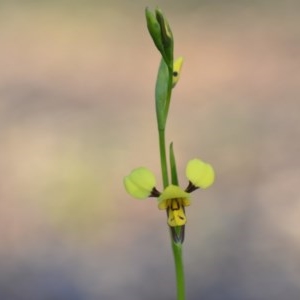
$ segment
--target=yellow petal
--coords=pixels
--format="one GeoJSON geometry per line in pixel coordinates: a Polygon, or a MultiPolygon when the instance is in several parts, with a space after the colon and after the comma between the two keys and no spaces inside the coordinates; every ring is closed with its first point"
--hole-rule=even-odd
{"type": "Polygon", "coordinates": [[[160,210],[164,210],[168,208],[169,204],[169,201],[171,200],[163,200],[159,202],[158,207],[160,210]]]}
{"type": "Polygon", "coordinates": [[[183,62],[183,58],[181,57],[177,58],[174,62],[173,67],[173,80],[172,82],[174,88],[177,83],[179,79],[182,66],[183,62]]]}
{"type": "Polygon", "coordinates": [[[190,206],[191,204],[191,200],[187,198],[183,198],[182,201],[182,205],[185,206],[190,206]]]}
{"type": "Polygon", "coordinates": [[[199,187],[203,189],[205,189],[212,185],[214,181],[215,177],[215,173],[213,167],[209,164],[202,161],[198,159],[193,159],[188,162],[186,169],[186,175],[190,182],[197,187],[199,187]]]}
{"type": "Polygon", "coordinates": [[[154,174],[148,169],[143,167],[139,167],[141,168],[134,169],[129,175],[124,178],[123,182],[126,190],[129,194],[135,198],[142,199],[146,198],[150,195],[152,190],[155,186],[156,184],[156,180],[154,174]]]}
{"type": "Polygon", "coordinates": [[[159,198],[159,203],[162,201],[170,199],[187,198],[191,197],[190,196],[190,194],[181,189],[179,186],[171,185],[165,188],[165,189],[162,193],[159,198]]]}
{"type": "Polygon", "coordinates": [[[178,226],[182,226],[186,224],[186,217],[184,212],[182,206],[177,210],[172,210],[170,207],[168,210],[168,214],[169,214],[168,218],[168,222],[169,226],[174,227],[178,226]]]}

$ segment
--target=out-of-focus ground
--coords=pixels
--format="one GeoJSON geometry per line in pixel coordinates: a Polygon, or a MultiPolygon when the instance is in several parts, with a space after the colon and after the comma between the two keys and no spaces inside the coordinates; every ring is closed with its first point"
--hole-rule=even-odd
{"type": "Polygon", "coordinates": [[[121,179],[135,167],[143,165],[151,168],[159,176],[159,160],[153,98],[159,56],[148,35],[144,19],[144,6],[161,6],[169,18],[175,38],[175,54],[186,57],[181,79],[174,91],[167,134],[168,141],[174,141],[181,181],[185,187],[184,168],[189,159],[199,157],[214,164],[217,174],[216,183],[210,190],[194,192],[192,206],[187,209],[188,221],[184,251],[188,300],[298,300],[300,296],[300,100],[300,6],[298,1],[187,1],[183,3],[142,1],[0,1],[0,298],[7,300],[43,299],[102,300],[174,299],[175,289],[173,265],[165,214],[157,209],[155,200],[137,201],[125,194],[121,179]]]}

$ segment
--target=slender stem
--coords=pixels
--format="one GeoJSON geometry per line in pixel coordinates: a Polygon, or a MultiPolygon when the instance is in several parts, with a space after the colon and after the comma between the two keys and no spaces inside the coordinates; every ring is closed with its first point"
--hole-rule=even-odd
{"type": "Polygon", "coordinates": [[[174,258],[176,274],[177,292],[177,300],[185,300],[185,284],[184,267],[182,255],[182,244],[180,243],[176,243],[172,241],[172,247],[174,258]]]}
{"type": "MultiPolygon", "coordinates": [[[[159,144],[160,156],[163,184],[165,189],[169,184],[168,168],[167,161],[165,141],[165,130],[167,118],[169,110],[170,103],[172,91],[172,74],[173,70],[170,68],[168,68],[169,73],[168,88],[165,111],[165,117],[163,125],[161,129],[158,122],[159,144]]],[[[173,254],[175,266],[176,278],[177,296],[177,300],[185,300],[185,283],[183,262],[182,255],[182,243],[174,243],[173,236],[170,229],[170,234],[173,254]]]]}
{"type": "MultiPolygon", "coordinates": [[[[165,189],[169,185],[169,181],[168,164],[166,152],[165,131],[169,109],[171,98],[172,93],[173,77],[173,68],[168,66],[168,75],[167,86],[163,86],[166,88],[166,93],[160,93],[161,83],[162,78],[167,78],[162,76],[164,71],[162,63],[160,66],[157,82],[156,90],[159,97],[163,95],[166,99],[160,98],[156,98],[156,104],[157,120],[159,139],[159,148],[163,185],[165,189]],[[164,106],[161,106],[161,103],[164,103],[164,106]],[[161,114],[163,111],[163,117],[161,114]]],[[[177,300],[185,300],[185,287],[183,266],[182,253],[182,241],[184,240],[178,242],[177,239],[178,234],[177,230],[184,230],[184,228],[170,228],[170,234],[172,247],[175,266],[176,278],[177,296],[177,300]],[[176,233],[174,239],[174,234],[173,229],[176,233]]],[[[175,164],[175,160],[173,151],[171,145],[170,154],[170,166],[172,178],[172,184],[178,184],[177,173],[175,164]],[[174,178],[174,173],[176,175],[174,178]]]]}
{"type": "Polygon", "coordinates": [[[159,135],[159,139],[160,157],[161,165],[163,184],[164,188],[165,188],[169,185],[169,181],[167,163],[166,151],[165,142],[165,130],[163,129],[158,129],[159,135]]]}

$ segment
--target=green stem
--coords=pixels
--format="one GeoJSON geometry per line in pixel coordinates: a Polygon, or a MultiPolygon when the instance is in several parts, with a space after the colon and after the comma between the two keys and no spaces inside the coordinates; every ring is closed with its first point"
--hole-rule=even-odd
{"type": "Polygon", "coordinates": [[[163,184],[164,188],[165,188],[169,185],[169,181],[167,163],[166,151],[165,142],[165,130],[163,129],[158,129],[159,135],[159,139],[160,157],[161,165],[163,184]]]}
{"type": "Polygon", "coordinates": [[[182,254],[182,244],[180,243],[176,243],[172,241],[172,247],[174,258],[176,274],[177,292],[177,300],[185,300],[185,283],[184,268],[182,254]]]}
{"type": "MultiPolygon", "coordinates": [[[[172,74],[173,70],[172,68],[168,68],[169,73],[168,88],[166,100],[165,113],[164,119],[163,126],[160,127],[160,123],[158,122],[159,143],[160,157],[161,166],[163,183],[165,189],[169,184],[168,168],[167,161],[165,141],[165,130],[167,118],[169,110],[170,103],[172,91],[172,74]]],[[[174,242],[171,230],[170,229],[170,234],[173,254],[175,266],[176,278],[177,296],[177,300],[185,300],[185,282],[183,262],[182,255],[182,244],[174,242]]]]}

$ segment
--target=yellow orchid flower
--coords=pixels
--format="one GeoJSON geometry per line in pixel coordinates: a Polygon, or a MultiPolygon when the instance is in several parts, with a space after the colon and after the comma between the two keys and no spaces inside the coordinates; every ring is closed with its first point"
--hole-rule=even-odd
{"type": "Polygon", "coordinates": [[[144,199],[150,197],[156,197],[158,200],[158,208],[161,210],[166,210],[168,215],[168,224],[172,227],[182,226],[186,224],[185,207],[191,205],[190,193],[199,188],[205,189],[212,185],[215,178],[215,174],[212,166],[198,159],[193,159],[188,162],[186,169],[186,175],[189,181],[188,187],[184,190],[178,186],[172,185],[167,186],[161,194],[156,188],[156,181],[155,176],[149,169],[142,167],[133,170],[129,175],[124,178],[124,185],[127,192],[133,197],[139,199],[144,199]]]}

